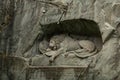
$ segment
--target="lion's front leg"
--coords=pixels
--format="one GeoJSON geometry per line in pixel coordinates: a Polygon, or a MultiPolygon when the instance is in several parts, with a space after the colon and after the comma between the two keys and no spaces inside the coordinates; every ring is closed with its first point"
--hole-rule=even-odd
{"type": "Polygon", "coordinates": [[[61,54],[65,52],[64,48],[61,48],[57,50],[56,53],[51,56],[49,60],[51,62],[53,62],[55,59],[57,57],[61,54]]]}

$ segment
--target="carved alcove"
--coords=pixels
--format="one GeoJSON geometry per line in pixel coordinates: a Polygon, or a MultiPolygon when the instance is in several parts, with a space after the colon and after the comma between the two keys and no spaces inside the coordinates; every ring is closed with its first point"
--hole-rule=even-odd
{"type": "MultiPolygon", "coordinates": [[[[41,56],[37,56],[31,59],[32,61],[31,66],[29,68],[30,73],[28,77],[31,77],[28,79],[31,79],[35,76],[31,76],[34,74],[41,75],[43,73],[44,75],[39,78],[42,79],[46,79],[44,80],[51,79],[60,80],[69,79],[76,80],[80,78],[82,79],[81,75],[82,76],[85,76],[85,74],[87,71],[87,69],[92,60],[94,60],[94,57],[98,54],[85,58],[86,59],[81,59],[77,57],[73,58],[70,57],[66,58],[62,56],[62,54],[57,57],[56,58],[52,63],[48,61],[50,57],[49,57],[43,54],[39,55],[41,56]],[[32,70],[33,72],[31,72],[32,70]],[[39,72],[36,72],[37,71],[39,72]]],[[[75,37],[85,37],[85,39],[90,40],[94,42],[97,49],[99,53],[102,48],[102,41],[101,34],[99,28],[99,27],[96,22],[90,20],[82,19],[73,19],[75,20],[70,20],[62,21],[58,24],[59,23],[53,23],[45,25],[42,25],[42,30],[44,34],[43,39],[39,42],[41,42],[45,39],[44,38],[48,40],[48,44],[50,39],[50,38],[55,35],[66,34],[66,32],[69,36],[71,35],[75,35],[75,37]]]]}
{"type": "Polygon", "coordinates": [[[74,19],[72,20],[68,20],[62,21],[58,24],[57,22],[55,23],[48,24],[44,25],[42,25],[42,29],[44,34],[44,38],[45,37],[49,38],[55,35],[64,34],[68,33],[66,34],[70,35],[75,35],[77,38],[77,36],[82,37],[86,37],[94,42],[96,46],[99,51],[102,49],[102,40],[101,33],[99,27],[96,22],[92,21],[93,20],[81,19],[74,19]]]}
{"type": "MultiPolygon", "coordinates": [[[[102,40],[101,33],[99,29],[99,27],[96,22],[92,21],[93,20],[79,19],[75,19],[73,20],[69,20],[61,21],[58,25],[57,21],[56,23],[52,23],[44,25],[40,24],[42,25],[42,30],[44,35],[42,40],[38,42],[41,42],[45,39],[43,38],[47,39],[48,43],[49,43],[50,38],[55,35],[66,34],[68,34],[70,36],[74,35],[74,37],[72,38],[80,37],[80,39],[83,39],[92,41],[95,45],[98,51],[98,54],[102,48],[102,40]]],[[[42,63],[44,62],[41,63],[39,62],[40,63],[35,63],[38,61],[33,61],[33,65],[39,65],[37,64],[42,65],[47,65],[42,63]]],[[[53,62],[53,66],[54,65],[58,64],[56,62],[60,60],[62,59],[60,58],[59,60],[59,56],[58,59],[56,57],[55,64],[53,62]]],[[[48,56],[47,60],[49,58],[48,56]]],[[[48,64],[49,66],[49,61],[48,64]]],[[[83,58],[82,60],[84,60],[83,58]]]]}

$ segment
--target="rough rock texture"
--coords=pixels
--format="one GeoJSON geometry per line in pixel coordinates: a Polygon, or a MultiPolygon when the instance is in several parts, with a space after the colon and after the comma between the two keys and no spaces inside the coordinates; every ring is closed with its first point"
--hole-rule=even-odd
{"type": "MultiPolygon", "coordinates": [[[[83,75],[81,79],[86,80],[120,80],[120,58],[119,60],[120,54],[119,56],[120,50],[120,16],[119,12],[120,6],[120,0],[66,0],[60,0],[63,1],[63,5],[70,4],[68,7],[67,12],[61,19],[59,24],[59,20],[63,12],[63,11],[56,6],[53,5],[45,2],[48,2],[48,0],[44,0],[42,3],[40,0],[4,0],[0,1],[0,8],[4,8],[9,10],[7,14],[14,14],[10,16],[12,17],[12,18],[9,25],[5,25],[8,27],[5,30],[1,25],[3,20],[4,22],[4,16],[5,18],[6,14],[2,15],[2,11],[0,11],[0,28],[4,29],[4,30],[1,31],[0,36],[0,49],[1,55],[4,57],[0,57],[0,77],[2,74],[1,80],[31,80],[29,79],[35,80],[39,80],[39,77],[38,72],[42,75],[46,75],[47,77],[47,72],[46,74],[41,73],[40,69],[31,70],[28,68],[25,67],[29,65],[38,66],[58,66],[61,64],[68,65],[67,63],[73,62],[72,66],[76,66],[76,64],[81,63],[86,64],[89,68],[85,74],[86,75],[83,75]],[[76,34],[77,35],[96,36],[102,39],[103,43],[103,47],[99,53],[93,58],[92,57],[93,61],[89,66],[89,59],[83,60],[77,59],[64,59],[61,55],[56,62],[53,64],[49,64],[48,58],[44,55],[40,54],[40,52],[38,52],[38,48],[37,46],[44,36],[52,36],[53,34],[64,33],[66,33],[64,32],[76,34]],[[7,6],[6,8],[5,3],[12,4],[7,6]],[[64,60],[68,61],[64,63],[64,60]],[[9,65],[5,64],[9,62],[9,65]],[[13,57],[8,56],[6,55],[10,55],[13,57]],[[25,73],[22,69],[24,70],[25,68],[25,73]],[[15,77],[10,77],[12,75],[15,77]],[[25,57],[25,55],[29,55],[25,57]],[[6,59],[3,58],[8,58],[6,59]]],[[[57,79],[55,77],[53,80],[65,80],[77,80],[75,77],[69,78],[65,76],[59,77],[58,75],[57,79]]],[[[77,72],[75,71],[71,71],[74,69],[71,69],[67,71],[62,71],[68,74],[70,70],[70,72],[77,72]]],[[[47,78],[42,76],[42,80],[50,80],[48,76],[47,78]]]]}

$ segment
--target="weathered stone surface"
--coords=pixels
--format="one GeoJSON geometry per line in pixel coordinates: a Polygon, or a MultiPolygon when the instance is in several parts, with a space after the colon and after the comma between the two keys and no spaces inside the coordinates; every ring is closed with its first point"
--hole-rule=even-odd
{"type": "Polygon", "coordinates": [[[27,62],[28,60],[24,58],[20,57],[5,56],[1,56],[0,54],[0,64],[1,62],[0,69],[0,79],[3,80],[12,80],[10,79],[19,80],[26,80],[26,72],[28,64],[27,62]]]}
{"type": "MultiPolygon", "coordinates": [[[[119,12],[120,4],[120,0],[62,0],[65,6],[67,2],[72,4],[68,7],[67,13],[61,18],[61,23],[57,24],[61,16],[63,11],[59,9],[55,6],[51,4],[45,3],[38,0],[10,0],[10,4],[14,7],[10,8],[14,12],[9,12],[13,14],[14,14],[12,19],[10,23],[7,28],[0,33],[0,52],[4,54],[15,56],[24,57],[25,57],[31,60],[29,62],[25,61],[21,62],[23,60],[12,60],[10,57],[10,61],[11,62],[7,61],[13,64],[8,66],[4,69],[8,69],[7,75],[11,76],[11,74],[15,76],[10,78],[10,80],[25,80],[26,76],[26,72],[22,72],[25,74],[21,74],[21,70],[23,69],[23,65],[28,65],[26,64],[19,64],[22,63],[28,63],[31,65],[36,66],[45,65],[49,66],[50,65],[48,59],[45,55],[41,55],[38,51],[38,45],[39,43],[42,39],[42,37],[52,35],[58,33],[64,32],[78,34],[80,33],[88,36],[88,34],[94,35],[97,34],[97,37],[101,33],[102,38],[103,42],[104,42],[103,47],[99,53],[93,58],[92,57],[93,62],[90,66],[86,76],[85,75],[83,80],[119,80],[120,78],[119,74],[120,72],[119,54],[120,52],[120,30],[119,32],[120,27],[119,22],[120,24],[120,16],[119,12]],[[99,33],[99,31],[97,27],[99,27],[100,31],[99,33]],[[19,76],[23,76],[19,78],[19,76]],[[98,24],[98,26],[95,25],[98,24]]],[[[74,65],[80,63],[86,63],[88,66],[87,62],[81,61],[78,59],[74,61],[74,59],[64,59],[61,55],[52,66],[53,65],[57,65],[58,66],[62,64],[68,65],[68,63],[74,65]],[[59,63],[62,61],[63,59],[63,63],[59,63]]],[[[9,0],[2,0],[4,1],[0,1],[0,9],[6,6],[3,6],[3,3],[9,3],[9,0]]],[[[3,17],[0,10],[0,26],[4,20],[5,14],[3,17]]],[[[4,75],[3,77],[7,79],[6,75],[6,71],[1,74],[0,75],[4,75]]],[[[39,79],[38,74],[33,80],[39,79]]],[[[0,57],[0,61],[4,61],[4,59],[0,57]]],[[[65,80],[65,76],[63,76],[61,80],[65,80]]],[[[3,66],[0,62],[0,67],[3,66]]],[[[43,80],[47,79],[43,77],[43,80]]],[[[48,0],[42,0],[45,1],[50,1],[48,0]]],[[[39,71],[34,74],[39,73],[39,71]]],[[[66,73],[68,72],[70,71],[66,71],[66,73]]]]}

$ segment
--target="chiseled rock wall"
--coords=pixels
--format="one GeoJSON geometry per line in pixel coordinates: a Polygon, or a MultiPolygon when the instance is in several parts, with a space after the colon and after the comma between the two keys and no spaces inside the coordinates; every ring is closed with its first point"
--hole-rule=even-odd
{"type": "MultiPolygon", "coordinates": [[[[63,12],[56,7],[52,5],[46,3],[46,4],[36,0],[35,2],[34,0],[28,1],[30,0],[22,1],[18,1],[16,0],[15,6],[16,4],[15,10],[16,10],[15,14],[14,25],[14,33],[16,33],[13,38],[15,42],[15,49],[13,53],[17,54],[20,53],[24,53],[26,48],[27,48],[32,45],[37,35],[40,33],[42,34],[42,31],[40,31],[41,25],[40,27],[39,22],[44,25],[45,24],[53,23],[54,22],[58,22],[59,19],[62,13],[63,12]],[[45,10],[45,13],[42,12],[45,10]],[[32,36],[29,36],[30,35],[32,36]]],[[[81,1],[77,0],[72,0],[69,1],[67,0],[64,1],[71,3],[70,6],[68,6],[67,14],[64,16],[63,16],[61,20],[76,19],[82,18],[92,20],[99,24],[100,29],[102,34],[103,40],[106,39],[106,35],[107,35],[116,27],[119,22],[119,1],[115,0],[114,1],[110,0],[109,1],[101,0],[100,1],[96,0],[90,0],[86,1],[82,0],[81,1]]]]}
{"type": "MultiPolygon", "coordinates": [[[[119,8],[120,10],[120,0],[72,0],[61,0],[65,3],[63,4],[66,4],[66,2],[71,3],[69,7],[68,8],[66,15],[62,17],[62,21],[66,20],[83,18],[86,19],[92,20],[98,23],[101,33],[104,43],[103,47],[101,51],[96,58],[96,61],[92,64],[94,64],[94,67],[91,68],[88,73],[86,80],[118,80],[120,79],[119,72],[120,74],[119,52],[119,45],[120,47],[119,40],[119,35],[120,35],[117,31],[113,32],[113,30],[116,30],[118,26],[120,19],[119,8]],[[108,35],[111,34],[110,36],[108,35]]],[[[26,52],[33,46],[38,35],[39,34],[40,34],[42,38],[43,31],[42,33],[40,24],[44,24],[43,25],[55,22],[59,22],[58,21],[62,13],[63,12],[56,7],[52,5],[43,3],[38,0],[15,0],[14,3],[15,8],[14,9],[15,13],[14,17],[13,30],[13,37],[12,35],[13,40],[12,53],[10,54],[18,56],[22,56],[22,54],[26,52]]]]}

